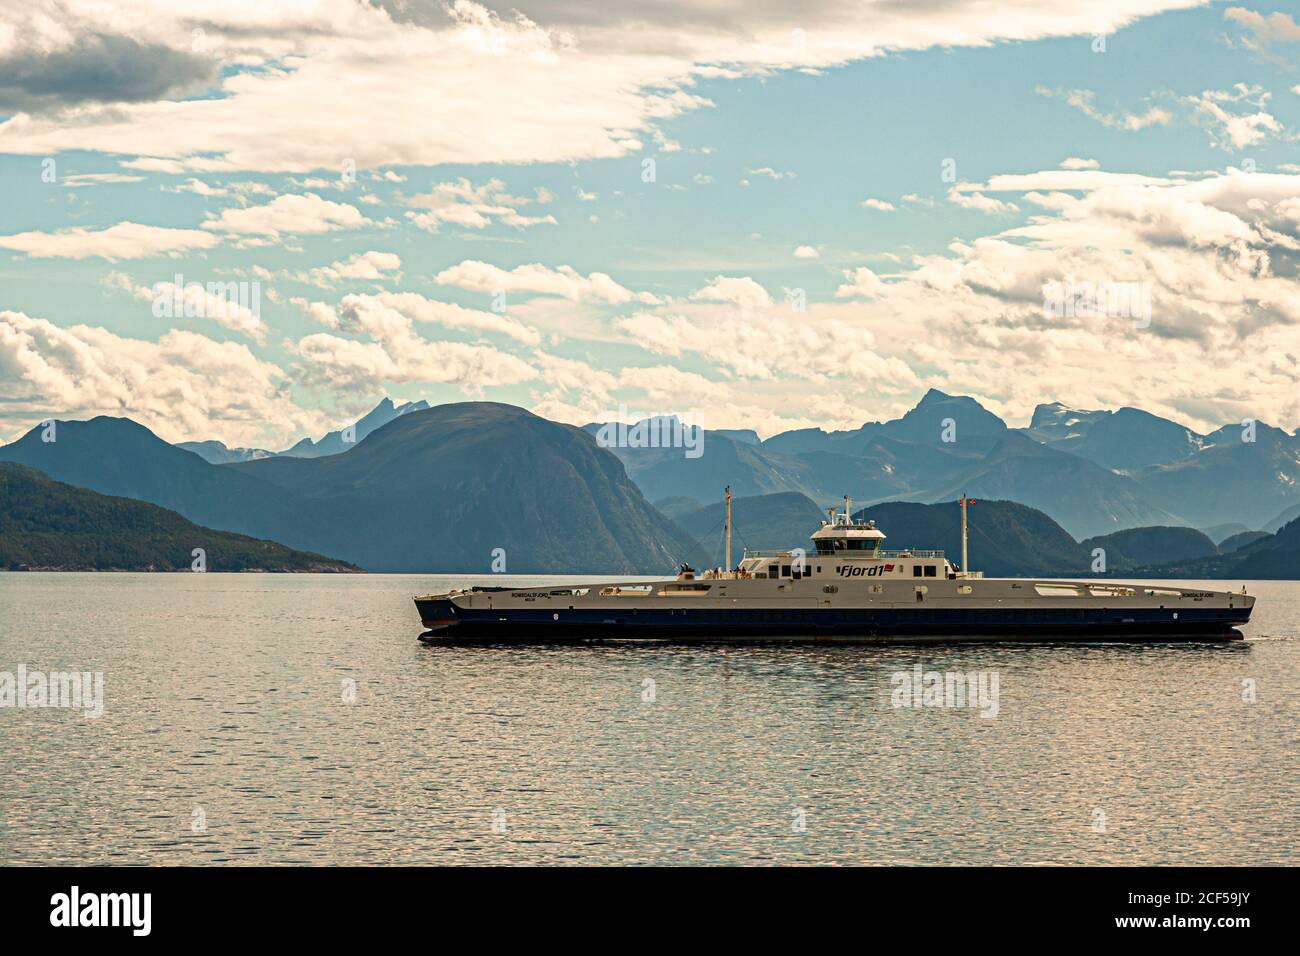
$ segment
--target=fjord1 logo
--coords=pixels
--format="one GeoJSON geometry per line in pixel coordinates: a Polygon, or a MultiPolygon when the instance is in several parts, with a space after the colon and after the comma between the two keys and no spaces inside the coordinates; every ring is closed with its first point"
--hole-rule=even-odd
{"type": "Polygon", "coordinates": [[[877,576],[893,572],[896,565],[889,564],[866,566],[841,565],[836,572],[842,577],[867,576],[877,576]]]}

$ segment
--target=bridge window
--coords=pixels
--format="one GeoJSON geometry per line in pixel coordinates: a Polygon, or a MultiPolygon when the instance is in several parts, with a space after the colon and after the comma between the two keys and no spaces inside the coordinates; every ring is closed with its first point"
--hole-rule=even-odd
{"type": "Polygon", "coordinates": [[[937,567],[934,565],[926,565],[924,572],[924,576],[929,577],[933,577],[937,576],[937,567]]]}
{"type": "Polygon", "coordinates": [[[791,577],[791,566],[786,565],[782,565],[781,568],[781,573],[780,571],[782,577],[791,577]]]}
{"type": "Polygon", "coordinates": [[[923,573],[922,566],[918,565],[912,565],[913,577],[921,577],[923,573]]]}

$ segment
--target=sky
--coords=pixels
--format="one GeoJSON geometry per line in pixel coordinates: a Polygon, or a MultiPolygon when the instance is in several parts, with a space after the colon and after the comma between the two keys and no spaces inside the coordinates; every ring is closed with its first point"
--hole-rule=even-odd
{"type": "Polygon", "coordinates": [[[504,401],[571,424],[673,413],[710,428],[846,428],[899,416],[931,388],[973,397],[1017,426],[1043,401],[1084,408],[1140,407],[1204,431],[1249,418],[1294,430],[1300,423],[1300,5],[1159,0],[858,0],[627,3],[308,0],[288,5],[238,0],[0,0],[0,440],[10,440],[44,419],[126,415],[165,438],[278,449],[349,423],[380,400],[504,401]]]}

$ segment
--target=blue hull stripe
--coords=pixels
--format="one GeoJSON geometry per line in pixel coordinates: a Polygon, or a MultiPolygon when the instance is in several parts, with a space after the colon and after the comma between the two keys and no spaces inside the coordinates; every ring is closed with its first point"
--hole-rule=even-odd
{"type": "Polygon", "coordinates": [[[1046,640],[1066,636],[1086,640],[1089,636],[1232,634],[1232,629],[1248,622],[1251,609],[1193,608],[1168,609],[990,608],[842,609],[816,608],[769,610],[691,608],[684,610],[581,609],[549,611],[541,608],[486,610],[455,608],[450,601],[416,601],[423,622],[447,637],[481,637],[535,639],[539,640],[589,636],[656,637],[662,639],[698,639],[752,636],[862,637],[919,636],[1031,636],[1039,632],[1046,640]]]}

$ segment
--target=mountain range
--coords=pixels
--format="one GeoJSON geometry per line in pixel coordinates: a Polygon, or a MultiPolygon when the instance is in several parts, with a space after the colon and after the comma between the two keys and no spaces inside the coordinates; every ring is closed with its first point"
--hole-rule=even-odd
{"type": "Polygon", "coordinates": [[[501,569],[510,572],[660,572],[672,568],[685,549],[680,530],[646,501],[615,457],[606,453],[581,429],[544,420],[518,407],[493,403],[460,403],[419,410],[395,417],[340,454],[317,457],[276,456],[218,465],[163,441],[139,424],[120,418],[59,422],[49,443],[38,427],[0,450],[0,461],[13,461],[41,471],[53,479],[106,494],[137,499],[175,511],[190,521],[337,557],[373,571],[456,571],[501,569]]]}
{"type": "Polygon", "coordinates": [[[137,500],[108,496],[51,480],[34,469],[8,462],[0,464],[0,568],[15,570],[111,570],[192,571],[196,549],[201,549],[205,571],[291,571],[318,572],[359,571],[355,566],[267,541],[199,526],[166,509],[137,500]]]}
{"type": "MultiPolygon", "coordinates": [[[[1047,514],[1015,502],[979,499],[968,511],[970,565],[992,577],[1090,577],[1292,579],[1300,577],[1300,519],[1292,522],[1275,534],[1245,540],[1238,547],[1229,540],[1218,546],[1201,531],[1184,527],[1157,527],[1130,529],[1078,542],[1047,514]]],[[[857,518],[874,521],[888,536],[885,548],[935,548],[944,550],[951,561],[960,562],[960,510],[957,503],[924,504],[897,502],[873,506],[856,513],[857,518]]]]}
{"type": "Polygon", "coordinates": [[[1018,526],[1043,538],[1034,546],[1026,536],[1022,574],[1089,565],[1061,563],[1079,547],[1107,537],[1112,567],[1155,567],[1162,562],[1219,559],[1219,546],[1258,548],[1300,514],[1300,438],[1264,424],[1200,433],[1138,409],[1078,410],[1056,403],[1038,405],[1027,428],[1012,428],[973,399],[930,390],[906,415],[844,431],[801,429],[763,438],[745,429],[703,431],[697,457],[678,447],[602,447],[600,421],[581,428],[549,421],[514,406],[482,401],[441,405],[385,399],[353,426],[275,453],[205,441],[169,445],[134,421],[107,417],[57,423],[56,440],[48,443],[39,427],[0,449],[0,461],[16,461],[71,485],[156,504],[200,525],[280,542],[291,548],[332,555],[373,571],[483,571],[661,573],[681,561],[721,564],[720,541],[708,537],[720,520],[722,487],[734,488],[736,531],[762,540],[737,539],[735,547],[783,547],[802,542],[825,508],[849,493],[859,507],[889,506],[891,521],[923,512],[901,508],[950,502],[961,494],[1016,504],[1046,517],[1073,545],[1024,514],[1018,526]],[[1134,528],[1145,530],[1135,539],[1111,536],[1134,528]]]}
{"type": "Polygon", "coordinates": [[[421,400],[397,405],[386,396],[368,413],[348,428],[330,432],[318,441],[306,437],[284,451],[277,453],[262,449],[238,447],[232,448],[217,440],[189,441],[177,443],[177,447],[194,452],[212,464],[226,464],[239,461],[256,460],[280,455],[294,457],[320,457],[344,452],[376,430],[401,415],[429,408],[428,402],[421,400]]]}
{"type": "MultiPolygon", "coordinates": [[[[903,417],[834,433],[815,428],[787,431],[755,443],[725,431],[705,431],[700,456],[687,457],[680,448],[610,448],[623,460],[629,474],[650,500],[693,499],[699,506],[716,499],[726,483],[742,497],[786,491],[800,492],[824,507],[846,494],[863,504],[896,500],[934,503],[967,494],[1016,501],[1043,510],[1079,539],[1144,526],[1232,527],[1223,536],[1247,530],[1275,530],[1300,511],[1300,438],[1261,423],[1250,431],[1231,425],[1206,435],[1136,408],[1113,411],[1073,410],[1058,403],[1038,405],[1027,429],[1013,429],[973,399],[931,390],[903,417]]],[[[584,426],[595,434],[605,422],[584,426]]]]}

